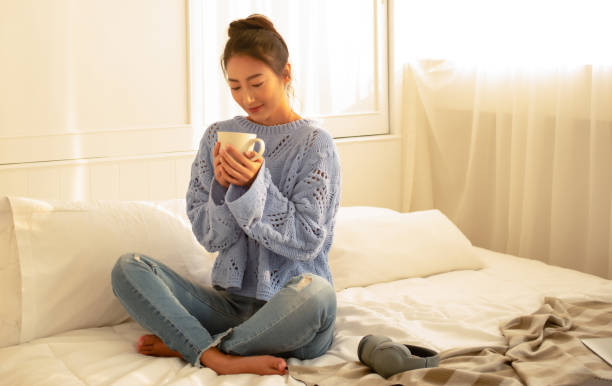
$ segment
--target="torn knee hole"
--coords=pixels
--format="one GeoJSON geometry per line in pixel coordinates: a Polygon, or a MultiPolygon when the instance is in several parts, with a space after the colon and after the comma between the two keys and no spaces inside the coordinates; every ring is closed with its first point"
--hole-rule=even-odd
{"type": "Polygon", "coordinates": [[[295,287],[297,291],[301,291],[301,290],[312,282],[312,277],[308,276],[303,276],[301,280],[297,283],[295,287]]]}

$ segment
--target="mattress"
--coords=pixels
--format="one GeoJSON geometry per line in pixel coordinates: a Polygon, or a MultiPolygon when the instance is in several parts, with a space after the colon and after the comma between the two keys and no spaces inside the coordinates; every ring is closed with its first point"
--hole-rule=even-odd
{"type": "MultiPolygon", "coordinates": [[[[456,271],[420,278],[414,278],[347,289],[338,292],[338,311],[333,345],[326,354],[318,358],[304,361],[289,359],[289,365],[326,366],[348,361],[357,361],[357,344],[363,336],[372,333],[386,335],[399,342],[424,346],[440,351],[452,348],[504,344],[498,326],[516,316],[532,313],[541,305],[546,295],[568,300],[597,300],[610,301],[612,297],[612,282],[598,277],[529,260],[474,247],[477,254],[486,265],[485,269],[456,271]]],[[[153,385],[158,384],[181,385],[303,385],[289,374],[282,376],[230,375],[218,376],[212,370],[196,368],[177,358],[160,358],[141,355],[136,352],[136,342],[139,336],[148,332],[135,322],[130,320],[124,323],[110,327],[75,330],[0,349],[0,383],[10,385],[153,385]]]]}

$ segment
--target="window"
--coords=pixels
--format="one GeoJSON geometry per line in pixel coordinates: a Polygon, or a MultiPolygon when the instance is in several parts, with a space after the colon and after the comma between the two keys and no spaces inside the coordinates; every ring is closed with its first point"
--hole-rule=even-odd
{"type": "Polygon", "coordinates": [[[253,13],[263,14],[270,18],[288,44],[292,68],[295,97],[292,103],[297,112],[306,117],[316,119],[337,138],[388,133],[387,78],[387,9],[385,2],[378,0],[278,0],[256,1],[234,0],[223,1],[205,0],[192,0],[190,4],[191,93],[192,97],[191,110],[194,127],[205,127],[215,121],[245,114],[233,100],[220,68],[220,57],[227,38],[227,27],[232,20],[244,18],[253,13]]]}

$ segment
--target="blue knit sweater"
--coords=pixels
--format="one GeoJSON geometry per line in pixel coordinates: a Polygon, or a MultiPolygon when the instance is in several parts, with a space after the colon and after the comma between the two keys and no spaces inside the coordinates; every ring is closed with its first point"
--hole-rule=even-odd
{"type": "Polygon", "coordinates": [[[335,217],[339,205],[341,176],[337,150],[331,136],[306,119],[275,126],[265,126],[253,123],[240,115],[230,120],[218,122],[207,128],[192,166],[189,186],[186,198],[188,215],[196,238],[210,252],[219,251],[212,272],[212,284],[241,295],[268,300],[291,278],[302,273],[314,273],[333,283],[327,257],[332,242],[335,217]],[[265,142],[264,162],[251,186],[247,188],[232,185],[226,190],[215,180],[212,154],[219,131],[253,132],[265,142]]]}

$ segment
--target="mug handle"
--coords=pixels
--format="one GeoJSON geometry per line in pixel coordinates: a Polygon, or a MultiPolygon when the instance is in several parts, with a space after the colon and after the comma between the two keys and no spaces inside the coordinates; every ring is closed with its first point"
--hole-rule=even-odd
{"type": "Polygon", "coordinates": [[[249,146],[250,148],[251,144],[259,143],[259,152],[256,152],[256,155],[249,159],[252,161],[255,161],[263,157],[263,154],[265,150],[265,143],[262,139],[258,138],[252,138],[249,142],[249,146]]]}

